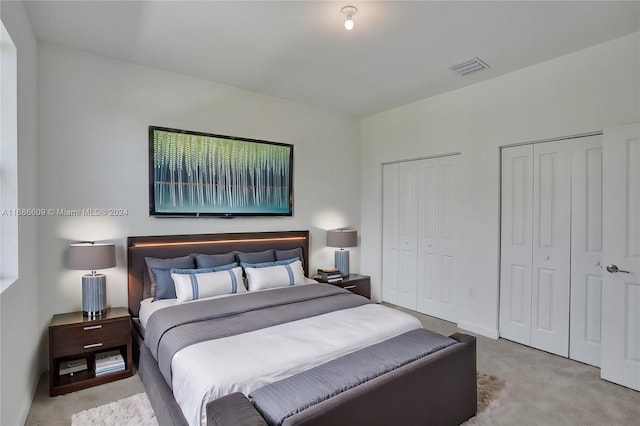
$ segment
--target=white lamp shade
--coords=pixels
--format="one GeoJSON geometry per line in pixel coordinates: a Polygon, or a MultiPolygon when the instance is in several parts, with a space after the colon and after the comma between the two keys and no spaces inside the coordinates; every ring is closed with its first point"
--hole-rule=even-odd
{"type": "Polygon", "coordinates": [[[69,268],[79,270],[94,270],[111,268],[116,266],[115,245],[111,243],[102,243],[98,244],[92,243],[79,243],[70,245],[69,256],[69,268]]]}
{"type": "Polygon", "coordinates": [[[357,247],[357,230],[341,229],[327,231],[327,246],[332,247],[344,248],[347,247],[357,247]]]}

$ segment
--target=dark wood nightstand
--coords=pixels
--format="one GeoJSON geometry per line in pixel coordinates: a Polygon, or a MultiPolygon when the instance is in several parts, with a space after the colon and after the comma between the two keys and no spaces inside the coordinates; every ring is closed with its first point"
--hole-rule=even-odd
{"type": "Polygon", "coordinates": [[[365,275],[355,274],[351,274],[345,277],[339,282],[328,283],[330,284],[338,286],[348,290],[356,294],[366,297],[370,299],[370,277],[365,275]]]}
{"type": "Polygon", "coordinates": [[[80,312],[54,315],[49,326],[49,357],[50,379],[50,397],[133,376],[131,325],[131,319],[127,308],[111,308],[101,317],[89,319],[80,312]],[[125,360],[125,370],[108,373],[95,377],[95,354],[115,349],[119,350],[125,360]],[[86,359],[87,369],[70,374],[59,375],[59,368],[61,363],[82,358],[86,359]]]}

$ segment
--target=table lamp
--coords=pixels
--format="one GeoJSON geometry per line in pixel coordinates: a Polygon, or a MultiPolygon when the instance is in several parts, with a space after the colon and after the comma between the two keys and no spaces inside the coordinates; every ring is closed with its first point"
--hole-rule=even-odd
{"type": "Polygon", "coordinates": [[[90,270],[92,274],[85,274],[82,278],[82,311],[88,318],[99,316],[105,313],[107,305],[106,296],[106,276],[103,274],[96,274],[96,270],[110,268],[116,266],[115,252],[115,245],[110,243],[78,243],[70,245],[69,258],[69,265],[71,269],[82,270],[90,270]]]}
{"type": "Polygon", "coordinates": [[[356,230],[344,229],[327,230],[327,246],[341,248],[335,251],[335,266],[344,278],[350,274],[349,267],[349,251],[343,249],[346,247],[357,247],[357,234],[356,230]]]}

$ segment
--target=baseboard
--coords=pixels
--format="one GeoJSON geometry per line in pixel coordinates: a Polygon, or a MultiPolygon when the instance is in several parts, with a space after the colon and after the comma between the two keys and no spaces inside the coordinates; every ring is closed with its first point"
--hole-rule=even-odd
{"type": "Polygon", "coordinates": [[[473,323],[462,321],[458,321],[457,325],[459,329],[466,330],[475,334],[477,334],[493,339],[499,339],[499,333],[497,329],[487,328],[473,323]]]}

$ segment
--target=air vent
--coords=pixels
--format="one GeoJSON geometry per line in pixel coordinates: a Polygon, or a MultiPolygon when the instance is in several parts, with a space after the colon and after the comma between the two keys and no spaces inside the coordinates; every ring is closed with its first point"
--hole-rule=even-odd
{"type": "Polygon", "coordinates": [[[459,75],[462,76],[484,69],[489,68],[489,66],[479,58],[476,57],[470,60],[450,67],[450,70],[459,75]]]}

